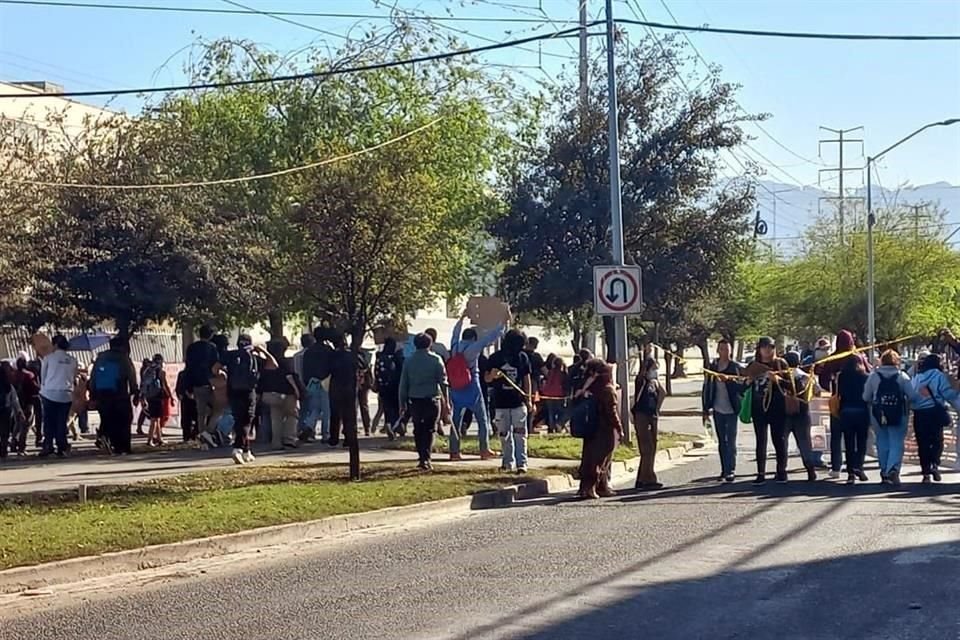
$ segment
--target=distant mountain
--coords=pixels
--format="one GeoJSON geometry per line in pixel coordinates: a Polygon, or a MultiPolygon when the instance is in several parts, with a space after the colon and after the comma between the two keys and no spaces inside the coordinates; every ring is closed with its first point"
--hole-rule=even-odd
{"type": "MultiPolygon", "coordinates": [[[[767,221],[769,230],[767,239],[774,238],[774,226],[776,226],[776,237],[782,239],[778,244],[788,246],[794,242],[796,237],[815,220],[819,211],[826,213],[835,210],[837,193],[813,187],[800,187],[774,181],[760,180],[761,185],[757,190],[757,197],[761,212],[761,217],[767,221]],[[773,205],[774,197],[771,192],[776,192],[776,225],[774,225],[773,205]],[[823,198],[835,198],[832,200],[820,200],[823,198]]],[[[898,190],[886,189],[873,185],[873,205],[875,210],[897,205],[930,204],[947,211],[946,222],[948,230],[960,226],[960,186],[941,181],[930,184],[906,186],[898,190]]],[[[852,220],[864,215],[866,189],[848,190],[846,207],[852,220]]]]}

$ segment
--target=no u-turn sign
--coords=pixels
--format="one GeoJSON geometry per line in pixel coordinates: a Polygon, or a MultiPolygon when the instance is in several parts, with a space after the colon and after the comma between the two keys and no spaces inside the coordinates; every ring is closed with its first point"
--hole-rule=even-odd
{"type": "Polygon", "coordinates": [[[594,266],[594,275],[595,310],[598,315],[632,315],[641,314],[642,308],[641,269],[636,266],[594,266]]]}

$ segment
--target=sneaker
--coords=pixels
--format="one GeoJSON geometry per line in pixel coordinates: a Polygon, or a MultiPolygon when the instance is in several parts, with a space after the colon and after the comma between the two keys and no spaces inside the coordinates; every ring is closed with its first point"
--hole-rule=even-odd
{"type": "Polygon", "coordinates": [[[519,466],[517,470],[518,475],[519,474],[524,474],[528,473],[528,468],[525,466],[519,466]]]}
{"type": "Polygon", "coordinates": [[[499,457],[495,452],[489,450],[480,452],[480,459],[482,460],[495,459],[499,457]]]}
{"type": "Polygon", "coordinates": [[[604,488],[606,489],[597,490],[597,495],[604,498],[613,497],[617,495],[616,491],[608,488],[604,488]]]}
{"type": "Polygon", "coordinates": [[[901,486],[901,483],[898,470],[894,469],[888,474],[887,478],[887,482],[892,486],[897,487],[901,486]]]}
{"type": "Polygon", "coordinates": [[[858,469],[854,471],[854,473],[858,480],[865,482],[869,480],[869,478],[865,472],[861,469],[858,469]]]}
{"type": "Polygon", "coordinates": [[[942,480],[942,476],[940,472],[938,467],[934,467],[931,471],[932,477],[935,482],[941,482],[942,480]]]}
{"type": "Polygon", "coordinates": [[[500,465],[502,466],[498,469],[502,472],[505,473],[509,473],[513,471],[512,465],[500,465]]]}
{"type": "Polygon", "coordinates": [[[235,464],[241,465],[245,463],[244,459],[243,452],[241,449],[233,449],[232,454],[232,458],[235,464]]]}
{"type": "Polygon", "coordinates": [[[757,475],[755,479],[752,483],[753,485],[757,486],[765,484],[766,481],[765,474],[761,474],[763,473],[757,475]]]}
{"type": "Polygon", "coordinates": [[[889,484],[889,480],[888,475],[882,472],[881,473],[881,481],[880,479],[881,484],[889,484]]]}
{"type": "Polygon", "coordinates": [[[931,479],[929,475],[923,475],[922,482],[922,484],[931,484],[931,479]]]}
{"type": "Polygon", "coordinates": [[[786,471],[776,473],[776,482],[779,484],[786,484],[788,481],[788,475],[786,471]]]}
{"type": "Polygon", "coordinates": [[[857,479],[855,474],[854,473],[850,473],[847,478],[846,483],[848,485],[854,485],[857,479]]]}
{"type": "Polygon", "coordinates": [[[818,478],[816,471],[814,467],[807,468],[807,482],[815,482],[818,478]]]}
{"type": "Polygon", "coordinates": [[[201,445],[205,446],[209,449],[216,448],[216,443],[212,435],[208,432],[204,432],[199,434],[198,439],[200,441],[201,445]]]}
{"type": "Polygon", "coordinates": [[[243,453],[243,461],[246,463],[250,463],[254,462],[256,458],[255,457],[252,453],[251,451],[247,451],[243,453]]]}
{"type": "Polygon", "coordinates": [[[463,459],[461,454],[459,453],[450,453],[449,456],[449,460],[452,461],[462,461],[463,459]]]}
{"type": "Polygon", "coordinates": [[[830,479],[839,479],[841,474],[840,475],[840,471],[835,470],[831,470],[828,475],[830,479]]]}
{"type": "Polygon", "coordinates": [[[724,482],[729,483],[733,483],[735,480],[735,474],[733,473],[729,473],[731,474],[728,474],[723,478],[724,482]]]}
{"type": "Polygon", "coordinates": [[[283,448],[286,449],[296,449],[300,448],[298,443],[294,441],[295,442],[287,442],[283,444],[283,448]]]}

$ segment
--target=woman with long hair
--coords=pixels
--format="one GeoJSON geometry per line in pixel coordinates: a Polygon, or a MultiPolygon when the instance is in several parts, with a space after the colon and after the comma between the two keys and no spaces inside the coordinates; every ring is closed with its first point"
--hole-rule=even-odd
{"type": "Polygon", "coordinates": [[[752,396],[751,413],[756,440],[757,475],[753,484],[760,485],[766,481],[766,472],[768,429],[774,445],[776,456],[776,480],[780,483],[787,483],[787,467],[788,451],[785,431],[786,427],[785,401],[778,374],[788,368],[785,361],[777,357],[774,340],[770,337],[762,337],[758,340],[755,358],[745,370],[745,375],[751,379],[751,392],[752,396]]]}
{"type": "Polygon", "coordinates": [[[871,422],[876,438],[877,456],[880,468],[881,483],[900,487],[900,472],[904,451],[904,443],[908,426],[909,400],[914,399],[915,395],[910,379],[901,369],[901,358],[895,350],[886,350],[881,357],[881,365],[870,373],[864,389],[864,399],[870,409],[871,422]]]}
{"type": "Polygon", "coordinates": [[[930,483],[931,479],[938,482],[942,480],[939,468],[943,447],[943,429],[953,421],[945,408],[948,403],[960,412],[960,395],[953,387],[944,371],[941,357],[936,354],[928,354],[918,365],[918,372],[912,381],[914,393],[913,405],[914,413],[914,432],[917,444],[924,484],[930,483]]]}
{"type": "Polygon", "coordinates": [[[566,399],[568,377],[566,364],[561,357],[551,354],[547,357],[547,377],[541,390],[548,426],[548,433],[559,433],[563,427],[566,399]]]}
{"type": "Polygon", "coordinates": [[[868,406],[864,399],[868,373],[859,358],[847,358],[843,368],[837,378],[837,394],[839,398],[839,412],[838,425],[843,435],[848,478],[845,484],[852,485],[858,480],[867,482],[868,478],[863,469],[870,419],[868,406]]]}
{"type": "Polygon", "coordinates": [[[592,499],[616,495],[609,485],[608,469],[612,455],[623,434],[622,427],[619,416],[617,394],[613,384],[611,366],[599,359],[593,359],[587,363],[585,370],[587,378],[582,389],[584,396],[593,398],[596,404],[597,418],[597,429],[588,437],[584,438],[581,458],[580,475],[581,480],[578,497],[592,499]]]}

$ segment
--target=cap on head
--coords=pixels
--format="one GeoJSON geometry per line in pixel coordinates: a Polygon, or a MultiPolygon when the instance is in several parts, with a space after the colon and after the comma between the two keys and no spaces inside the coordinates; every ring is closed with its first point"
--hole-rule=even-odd
{"type": "Polygon", "coordinates": [[[768,336],[764,336],[759,338],[757,344],[757,348],[765,348],[763,347],[775,348],[775,342],[773,338],[768,336]]]}

